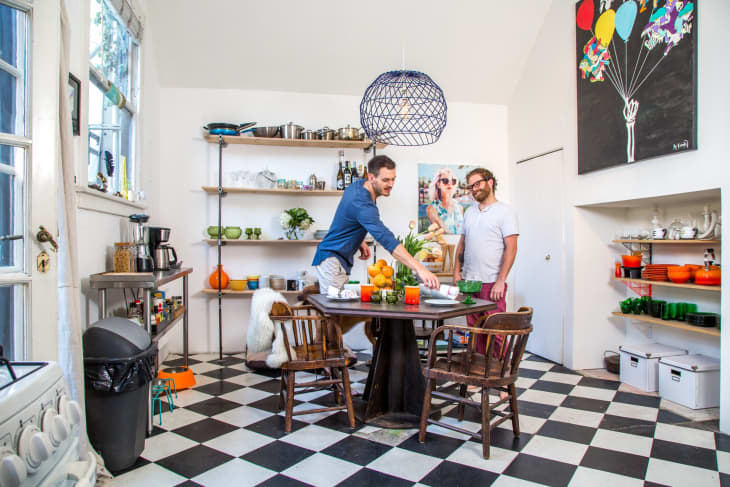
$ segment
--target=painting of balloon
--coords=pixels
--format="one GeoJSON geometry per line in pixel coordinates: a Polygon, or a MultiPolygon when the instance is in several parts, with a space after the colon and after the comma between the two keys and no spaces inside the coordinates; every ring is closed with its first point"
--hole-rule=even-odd
{"type": "Polygon", "coordinates": [[[578,119],[578,173],[582,174],[604,168],[697,148],[697,91],[696,87],[697,1],[677,0],[579,0],[576,5],[577,93],[578,119]]]}

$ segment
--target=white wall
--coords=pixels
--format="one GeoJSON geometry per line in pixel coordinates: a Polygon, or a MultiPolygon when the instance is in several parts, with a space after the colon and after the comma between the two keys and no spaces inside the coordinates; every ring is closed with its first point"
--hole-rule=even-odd
{"type": "MultiPolygon", "coordinates": [[[[608,245],[623,216],[619,210],[593,210],[576,206],[718,188],[722,189],[722,214],[729,214],[730,169],[727,165],[726,137],[730,129],[728,114],[730,100],[725,81],[730,75],[730,66],[715,61],[725,57],[724,47],[730,40],[724,21],[730,17],[730,5],[726,2],[709,2],[700,9],[697,23],[698,45],[698,150],[589,173],[577,176],[575,28],[575,2],[555,1],[550,9],[509,107],[509,169],[514,170],[514,161],[558,147],[564,147],[563,187],[555,189],[565,193],[566,214],[570,216],[566,222],[566,283],[565,324],[568,337],[566,365],[577,369],[601,366],[599,350],[616,347],[617,340],[626,334],[626,324],[618,323],[609,316],[622,292],[607,277],[617,252],[608,245]]],[[[713,349],[715,356],[727,356],[730,346],[728,334],[723,332],[721,343],[712,344],[689,333],[677,332],[673,336],[688,343],[688,347],[702,350],[713,349]]],[[[721,429],[730,432],[730,362],[722,361],[721,429]]],[[[720,307],[723,317],[728,317],[728,278],[726,274],[720,307]]],[[[726,240],[730,232],[725,225],[723,236],[726,240]]]]}
{"type": "MultiPolygon", "coordinates": [[[[218,147],[203,140],[201,127],[208,121],[256,122],[260,125],[277,125],[291,120],[310,128],[358,126],[360,97],[258,91],[185,89],[162,89],[160,100],[160,222],[172,228],[171,239],[185,265],[194,267],[191,283],[190,352],[210,352],[218,350],[217,298],[201,293],[217,261],[216,249],[202,242],[207,226],[215,224],[217,216],[217,197],[203,192],[200,186],[217,184],[218,147]]],[[[417,163],[486,165],[503,179],[504,196],[508,195],[510,186],[506,173],[506,106],[449,104],[448,123],[440,142],[424,147],[390,147],[378,152],[391,156],[397,163],[397,180],[392,197],[377,200],[383,220],[396,234],[406,234],[408,221],[417,217],[417,163]]],[[[223,172],[246,170],[255,172],[267,167],[277,173],[277,177],[307,181],[311,173],[327,179],[329,188],[336,176],[338,152],[331,149],[264,147],[231,144],[223,152],[223,172]]],[[[305,207],[315,219],[314,228],[328,228],[338,201],[337,197],[230,194],[224,198],[223,225],[261,226],[266,239],[284,236],[278,224],[278,215],[282,210],[297,206],[305,207]]],[[[299,269],[310,269],[315,246],[223,247],[223,266],[233,279],[249,274],[282,274],[287,276],[299,269]]],[[[223,348],[225,352],[243,351],[251,298],[225,297],[224,302],[223,348]]],[[[372,156],[359,150],[346,150],[344,159],[364,162],[372,156]]],[[[353,271],[353,277],[364,279],[364,268],[361,262],[353,271]]],[[[179,333],[170,339],[171,348],[179,350],[179,333]]],[[[379,248],[378,257],[385,252],[379,248]]]]}

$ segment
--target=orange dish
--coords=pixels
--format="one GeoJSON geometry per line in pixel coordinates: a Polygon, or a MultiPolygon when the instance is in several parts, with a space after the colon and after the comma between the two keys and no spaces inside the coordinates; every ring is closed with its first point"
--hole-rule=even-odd
{"type": "Polygon", "coordinates": [[[641,267],[642,262],[641,261],[641,256],[627,255],[621,255],[623,266],[632,268],[641,267]]]}

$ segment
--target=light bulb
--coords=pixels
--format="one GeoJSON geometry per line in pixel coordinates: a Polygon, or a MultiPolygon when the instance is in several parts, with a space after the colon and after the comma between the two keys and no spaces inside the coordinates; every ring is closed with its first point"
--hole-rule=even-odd
{"type": "Polygon", "coordinates": [[[407,96],[407,90],[403,89],[402,92],[402,97],[398,104],[399,108],[399,114],[402,119],[407,119],[411,116],[412,108],[407,96]]]}

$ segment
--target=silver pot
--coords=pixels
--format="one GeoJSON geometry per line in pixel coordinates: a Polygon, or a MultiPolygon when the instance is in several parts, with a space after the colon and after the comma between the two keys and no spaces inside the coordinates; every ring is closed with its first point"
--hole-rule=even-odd
{"type": "Polygon", "coordinates": [[[324,127],[318,131],[322,140],[335,140],[336,131],[327,127],[324,127]]]}
{"type": "Polygon", "coordinates": [[[269,127],[257,127],[253,129],[254,136],[259,137],[276,137],[279,131],[279,127],[275,126],[269,127]]]}
{"type": "Polygon", "coordinates": [[[359,133],[360,129],[351,127],[348,125],[344,128],[339,128],[337,132],[339,140],[359,140],[359,133]]]}
{"type": "Polygon", "coordinates": [[[289,124],[279,126],[279,132],[281,138],[294,139],[300,138],[303,127],[292,122],[287,123],[289,124]]]}
{"type": "Polygon", "coordinates": [[[269,279],[269,284],[271,288],[271,289],[278,290],[284,290],[286,286],[285,280],[284,280],[283,276],[273,275],[271,275],[269,279]]]}
{"type": "Polygon", "coordinates": [[[308,129],[302,131],[301,134],[300,138],[306,140],[320,140],[321,136],[319,131],[313,131],[308,129]]]}

